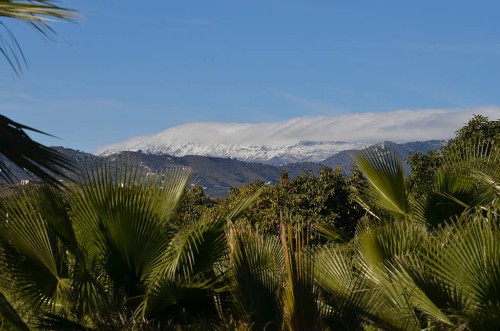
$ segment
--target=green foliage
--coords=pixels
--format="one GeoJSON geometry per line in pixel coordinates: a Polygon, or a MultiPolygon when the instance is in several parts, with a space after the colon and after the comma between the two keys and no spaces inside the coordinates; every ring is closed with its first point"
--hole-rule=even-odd
{"type": "Polygon", "coordinates": [[[409,186],[416,194],[423,194],[432,186],[432,182],[437,171],[442,165],[446,158],[453,157],[457,160],[457,156],[462,156],[460,151],[471,146],[482,148],[486,157],[490,152],[483,147],[490,145],[494,145],[500,141],[500,121],[496,120],[490,120],[486,117],[481,115],[476,115],[463,127],[456,131],[456,136],[452,139],[443,147],[441,151],[432,151],[426,154],[420,153],[415,153],[408,158],[408,162],[411,172],[409,179],[409,186]]]}
{"type": "Polygon", "coordinates": [[[370,184],[367,190],[358,190],[356,196],[358,201],[371,215],[383,220],[390,218],[401,219],[423,223],[430,227],[438,227],[452,218],[456,217],[469,210],[481,206],[488,206],[496,203],[498,196],[500,150],[492,132],[500,127],[495,121],[493,125],[482,117],[476,116],[469,124],[457,133],[457,137],[440,152],[431,153],[427,155],[417,154],[410,158],[411,166],[415,171],[407,181],[402,174],[402,161],[394,152],[375,149],[362,151],[357,154],[356,158],[360,167],[370,184]],[[479,130],[474,135],[473,130],[479,130]]]}
{"type": "Polygon", "coordinates": [[[278,238],[273,236],[266,236],[256,232],[234,227],[230,232],[228,237],[230,250],[229,258],[231,263],[228,282],[230,288],[231,298],[229,302],[227,314],[247,323],[258,329],[278,330],[283,322],[283,313],[279,299],[284,279],[284,259],[283,250],[278,238]]]}
{"type": "Polygon", "coordinates": [[[176,216],[179,220],[188,221],[194,221],[200,218],[205,211],[209,208],[213,207],[217,202],[216,200],[205,195],[203,187],[199,185],[196,185],[189,188],[184,195],[181,201],[177,211],[176,216]]]}
{"type": "Polygon", "coordinates": [[[500,120],[491,120],[485,116],[481,115],[475,115],[472,119],[468,121],[468,123],[456,132],[456,136],[448,142],[444,149],[446,153],[446,151],[466,142],[489,141],[499,141],[500,137],[500,120]]]}
{"type": "Polygon", "coordinates": [[[245,223],[265,233],[280,234],[280,223],[285,222],[299,222],[315,227],[321,224],[328,224],[341,230],[349,236],[353,235],[357,222],[364,212],[351,198],[350,186],[363,180],[355,170],[349,178],[344,177],[340,168],[333,170],[326,166],[320,171],[319,178],[309,174],[305,174],[290,180],[287,173],[281,173],[278,184],[265,186],[263,182],[257,182],[232,191],[228,197],[221,202],[221,206],[228,206],[259,188],[262,192],[255,202],[243,216],[240,222],[245,223]]]}
{"type": "Polygon", "coordinates": [[[370,148],[355,153],[353,157],[360,169],[366,177],[370,184],[363,194],[368,196],[378,208],[384,209],[394,217],[404,219],[408,217],[410,203],[406,186],[406,180],[404,176],[404,167],[403,162],[399,156],[394,150],[381,148],[370,148]]]}
{"type": "Polygon", "coordinates": [[[441,164],[441,153],[438,151],[432,151],[426,154],[419,152],[412,154],[407,160],[409,166],[411,170],[411,172],[408,179],[409,181],[408,185],[411,190],[417,194],[422,194],[429,189],[429,188],[437,170],[441,164]]]}

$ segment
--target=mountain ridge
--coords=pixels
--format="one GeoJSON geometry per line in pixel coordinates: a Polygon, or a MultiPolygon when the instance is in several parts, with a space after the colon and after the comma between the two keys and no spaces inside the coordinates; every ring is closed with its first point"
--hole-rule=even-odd
{"type": "Polygon", "coordinates": [[[155,134],[133,137],[117,143],[101,147],[96,153],[106,155],[124,151],[141,151],[147,153],[164,153],[180,157],[187,155],[205,155],[217,157],[230,157],[245,161],[266,163],[278,165],[286,163],[306,161],[319,162],[343,150],[362,148],[384,140],[391,141],[401,144],[432,139],[443,140],[452,138],[455,132],[474,114],[498,114],[500,107],[480,107],[468,109],[448,109],[397,110],[386,112],[349,113],[329,116],[315,116],[294,118],[280,121],[256,123],[204,122],[186,123],[168,128],[155,134]]]}
{"type": "MultiPolygon", "coordinates": [[[[188,185],[200,185],[204,187],[207,195],[215,197],[219,197],[227,195],[231,187],[238,187],[252,182],[256,180],[260,180],[266,183],[275,183],[281,172],[286,171],[292,179],[307,172],[317,175],[320,169],[326,166],[334,167],[341,166],[348,173],[352,162],[351,153],[355,150],[345,150],[319,162],[295,162],[278,165],[242,161],[232,158],[223,158],[210,156],[190,155],[179,157],[166,154],[157,154],[127,151],[104,156],[99,156],[63,147],[51,147],[64,154],[77,163],[89,163],[97,165],[115,161],[120,158],[144,167],[153,172],[160,172],[171,167],[191,167],[192,174],[188,185]]],[[[440,148],[444,145],[444,141],[432,140],[421,142],[413,142],[402,144],[398,144],[390,142],[385,142],[373,145],[378,147],[393,148],[406,158],[411,152],[426,152],[440,148]]],[[[13,171],[19,180],[26,179],[33,179],[33,176],[22,171],[0,155],[0,161],[5,162],[13,171]]]]}
{"type": "Polygon", "coordinates": [[[295,144],[287,145],[270,146],[264,145],[250,145],[204,144],[194,143],[176,144],[166,143],[159,146],[149,145],[142,145],[131,148],[106,150],[98,155],[107,156],[126,151],[131,152],[142,152],[146,154],[165,154],[180,157],[191,155],[196,155],[226,158],[234,158],[241,161],[263,163],[278,165],[289,163],[302,162],[320,162],[325,159],[334,154],[345,150],[361,148],[367,144],[360,143],[350,143],[339,141],[301,141],[295,144]]]}

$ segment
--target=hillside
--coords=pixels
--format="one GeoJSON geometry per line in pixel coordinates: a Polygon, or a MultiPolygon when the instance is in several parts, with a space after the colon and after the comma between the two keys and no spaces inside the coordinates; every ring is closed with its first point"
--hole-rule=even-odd
{"type": "MultiPolygon", "coordinates": [[[[317,175],[319,170],[325,166],[335,167],[340,166],[348,172],[353,162],[351,156],[352,150],[343,151],[332,156],[321,162],[304,162],[290,163],[278,166],[269,164],[246,162],[231,158],[225,158],[195,155],[190,155],[179,157],[163,154],[149,154],[141,152],[125,152],[104,156],[98,156],[80,151],[62,147],[53,147],[73,160],[78,164],[92,164],[97,165],[116,160],[118,158],[125,158],[131,162],[146,167],[153,172],[159,172],[172,167],[188,167],[192,169],[192,173],[189,185],[200,185],[204,187],[207,195],[217,197],[226,196],[231,187],[237,187],[258,180],[271,183],[275,182],[281,172],[287,171],[292,179],[301,174],[308,172],[317,175]]],[[[443,145],[443,141],[427,141],[425,142],[414,142],[402,144],[397,144],[390,142],[385,142],[375,145],[394,148],[405,158],[415,151],[427,152],[434,149],[438,149],[443,145]]],[[[12,170],[19,180],[26,179],[35,179],[31,175],[24,172],[0,155],[0,162],[4,162],[12,170]]]]}

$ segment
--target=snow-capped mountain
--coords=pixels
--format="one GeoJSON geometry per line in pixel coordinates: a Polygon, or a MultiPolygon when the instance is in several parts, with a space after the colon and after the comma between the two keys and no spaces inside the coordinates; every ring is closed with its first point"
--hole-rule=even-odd
{"type": "Polygon", "coordinates": [[[400,143],[413,141],[440,140],[451,138],[457,130],[475,114],[484,114],[488,116],[497,117],[500,112],[499,107],[484,107],[482,108],[449,110],[429,109],[415,111],[406,110],[378,113],[363,113],[324,117],[302,117],[279,122],[257,123],[234,123],[212,122],[189,123],[170,128],[157,134],[131,138],[121,143],[104,146],[96,152],[101,155],[108,155],[124,151],[139,151],[156,154],[169,154],[174,156],[199,155],[232,158],[247,161],[277,164],[306,161],[318,162],[344,150],[355,149],[386,140],[400,143]]]}
{"type": "Polygon", "coordinates": [[[198,155],[233,158],[245,161],[278,164],[307,161],[317,162],[343,150],[353,149],[366,145],[359,142],[347,142],[334,139],[335,131],[330,117],[311,117],[309,118],[300,118],[279,122],[253,124],[212,122],[198,123],[189,123],[171,128],[155,135],[131,138],[122,143],[105,146],[97,152],[101,155],[107,155],[123,151],[140,151],[153,154],[169,154],[175,156],[198,155]]]}
{"type": "MultiPolygon", "coordinates": [[[[130,151],[141,151],[145,153],[156,154],[168,154],[176,156],[195,155],[213,156],[218,157],[233,158],[244,161],[274,164],[281,164],[306,161],[317,162],[321,161],[341,151],[358,148],[365,144],[340,142],[301,142],[291,145],[274,146],[256,145],[238,145],[216,144],[205,145],[198,143],[192,143],[176,144],[166,143],[158,146],[145,144],[124,149],[130,151]]],[[[120,149],[111,149],[100,154],[103,155],[108,155],[120,151],[120,149]]]]}

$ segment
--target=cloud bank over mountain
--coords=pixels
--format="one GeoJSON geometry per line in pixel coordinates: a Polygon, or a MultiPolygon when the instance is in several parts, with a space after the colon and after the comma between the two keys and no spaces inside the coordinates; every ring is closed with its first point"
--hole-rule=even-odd
{"type": "Polygon", "coordinates": [[[447,139],[452,137],[455,131],[461,127],[475,114],[481,114],[497,120],[500,116],[500,107],[493,106],[467,109],[451,109],[397,110],[398,111],[348,114],[328,117],[302,117],[278,122],[260,123],[255,124],[241,123],[207,122],[189,123],[167,129],[157,134],[134,137],[120,143],[101,147],[98,152],[102,152],[109,149],[136,148],[145,145],[153,145],[165,143],[176,144],[194,143],[207,145],[215,144],[281,146],[293,144],[302,141],[337,141],[371,143],[387,140],[398,142],[403,142],[434,139],[447,139]]]}
{"type": "Polygon", "coordinates": [[[214,122],[189,123],[174,127],[154,135],[134,137],[120,143],[104,146],[96,152],[100,154],[110,154],[122,151],[142,151],[152,153],[164,153],[178,156],[191,155],[202,155],[224,157],[232,157],[247,161],[270,162],[318,161],[343,150],[357,148],[363,145],[384,141],[402,142],[449,139],[475,114],[485,115],[492,119],[500,119],[500,107],[491,106],[466,109],[430,109],[348,114],[328,117],[302,117],[284,121],[254,124],[214,122]]]}

